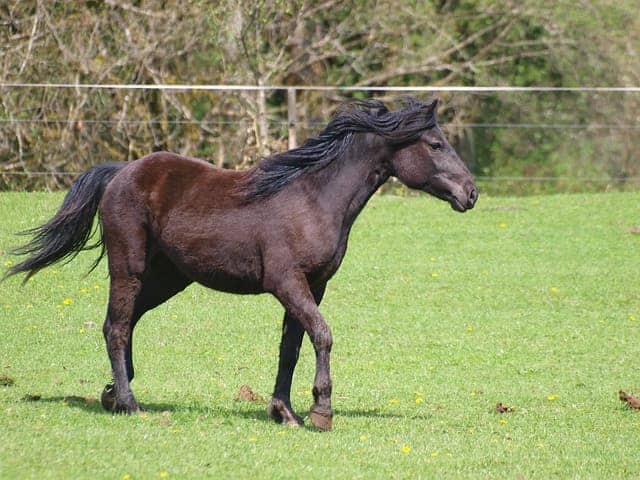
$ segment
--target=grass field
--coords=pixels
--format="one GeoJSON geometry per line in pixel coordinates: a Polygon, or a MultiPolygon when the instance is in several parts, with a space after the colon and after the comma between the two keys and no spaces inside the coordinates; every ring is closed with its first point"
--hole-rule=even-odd
{"type": "MultiPolygon", "coordinates": [[[[616,397],[619,389],[640,393],[640,236],[629,231],[640,224],[639,192],[518,198],[481,198],[476,209],[462,216],[434,198],[375,197],[356,223],[345,262],[330,286],[321,309],[333,328],[334,430],[328,433],[279,426],[267,420],[264,403],[234,400],[243,383],[267,399],[275,377],[282,310],[271,297],[233,297],[194,286],[144,318],[136,330],[134,392],[148,413],[134,417],[104,413],[96,399],[110,374],[100,329],[106,305],[107,283],[104,263],[88,277],[83,276],[97,252],[87,252],[67,266],[49,268],[22,287],[17,277],[0,284],[0,372],[8,386],[0,386],[0,478],[374,478],[638,478],[640,474],[640,412],[625,408],[616,397]],[[497,401],[514,408],[514,413],[496,414],[497,401]]],[[[39,223],[56,210],[61,194],[0,194],[0,265],[15,261],[5,251],[19,240],[12,233],[39,223]]],[[[293,386],[292,402],[300,414],[309,413],[314,354],[306,339],[293,386]]]]}

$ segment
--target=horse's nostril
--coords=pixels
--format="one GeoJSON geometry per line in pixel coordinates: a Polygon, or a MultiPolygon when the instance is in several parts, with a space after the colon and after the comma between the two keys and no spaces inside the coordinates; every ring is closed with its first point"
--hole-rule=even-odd
{"type": "Polygon", "coordinates": [[[467,203],[468,208],[469,208],[473,207],[478,197],[478,193],[476,188],[474,186],[469,193],[468,201],[467,203]]]}

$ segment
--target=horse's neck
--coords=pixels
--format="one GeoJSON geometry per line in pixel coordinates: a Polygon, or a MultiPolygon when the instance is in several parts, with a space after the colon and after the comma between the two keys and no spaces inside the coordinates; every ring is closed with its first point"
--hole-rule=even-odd
{"type": "Polygon", "coordinates": [[[318,190],[318,200],[325,210],[329,210],[342,217],[342,224],[349,229],[369,199],[375,192],[389,177],[388,169],[385,165],[383,155],[378,151],[362,149],[356,149],[346,153],[344,158],[338,159],[335,164],[319,172],[314,181],[318,190]]]}

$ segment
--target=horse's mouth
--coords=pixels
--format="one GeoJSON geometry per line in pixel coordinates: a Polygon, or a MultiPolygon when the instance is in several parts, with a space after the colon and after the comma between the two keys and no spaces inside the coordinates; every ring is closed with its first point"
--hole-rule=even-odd
{"type": "Polygon", "coordinates": [[[451,195],[449,199],[445,199],[448,200],[450,204],[452,209],[458,212],[462,213],[469,209],[474,207],[467,207],[460,202],[455,196],[451,195]]]}
{"type": "Polygon", "coordinates": [[[423,185],[422,190],[440,199],[448,202],[453,210],[462,213],[473,208],[478,198],[478,192],[475,184],[470,183],[462,187],[440,178],[438,183],[434,182],[423,185]]]}
{"type": "Polygon", "coordinates": [[[442,191],[438,191],[427,185],[422,188],[422,190],[436,197],[449,203],[452,209],[458,212],[464,213],[465,212],[473,207],[475,203],[475,198],[471,199],[468,198],[463,200],[459,199],[456,195],[450,192],[442,191]]]}

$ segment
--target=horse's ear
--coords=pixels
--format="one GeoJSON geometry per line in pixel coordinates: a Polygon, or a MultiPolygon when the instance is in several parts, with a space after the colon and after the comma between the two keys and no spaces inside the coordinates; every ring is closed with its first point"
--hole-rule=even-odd
{"type": "Polygon", "coordinates": [[[439,98],[435,97],[437,98],[433,98],[433,99],[428,106],[429,112],[433,114],[435,116],[437,116],[438,109],[439,103],[439,98]]]}

